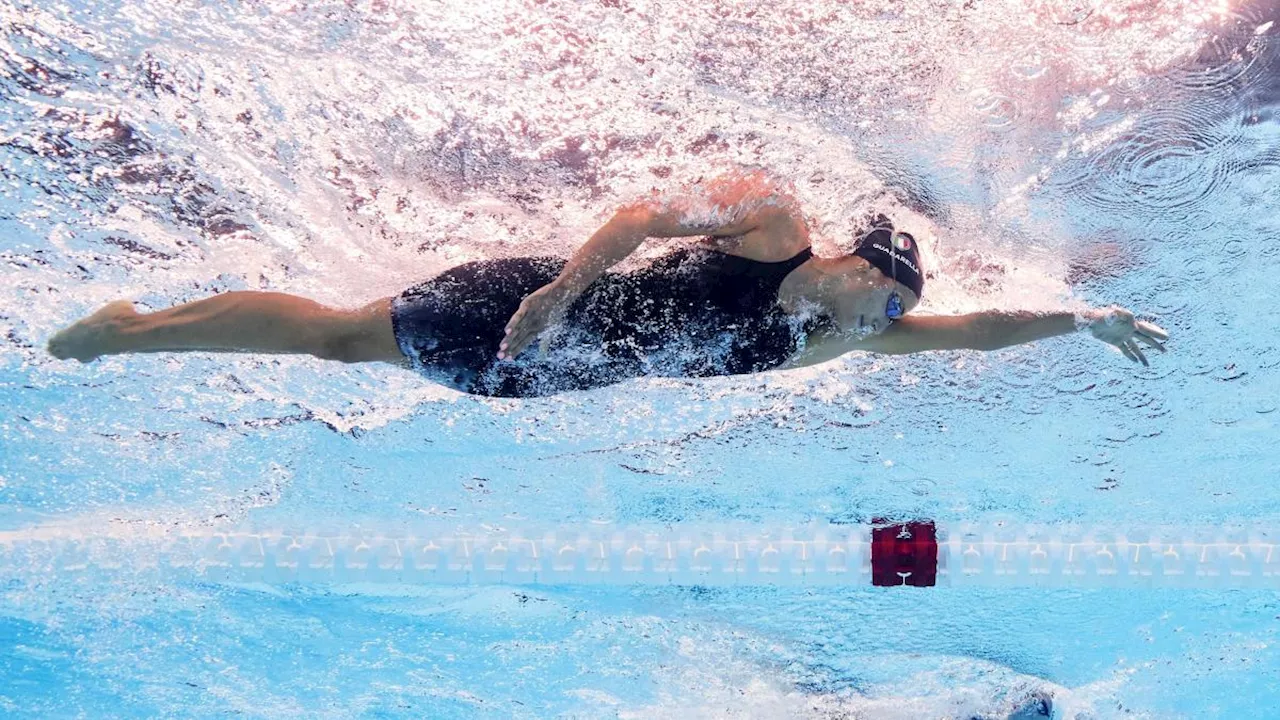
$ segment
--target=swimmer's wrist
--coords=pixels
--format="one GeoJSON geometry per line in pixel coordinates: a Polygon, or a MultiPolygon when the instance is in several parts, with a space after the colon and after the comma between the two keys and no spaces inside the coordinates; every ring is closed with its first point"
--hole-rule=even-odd
{"type": "Polygon", "coordinates": [[[1092,335],[1100,322],[1110,325],[1116,321],[1116,315],[1114,306],[1104,308],[1091,308],[1076,312],[1074,316],[1075,327],[1077,331],[1089,331],[1092,335]]]}
{"type": "Polygon", "coordinates": [[[583,284],[581,276],[577,274],[562,274],[550,283],[549,285],[558,296],[563,300],[569,300],[575,298],[583,292],[590,283],[583,284]]]}

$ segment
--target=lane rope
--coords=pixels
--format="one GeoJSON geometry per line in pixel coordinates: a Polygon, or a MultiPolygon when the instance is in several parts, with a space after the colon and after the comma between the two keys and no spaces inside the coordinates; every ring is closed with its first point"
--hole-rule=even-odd
{"type": "Polygon", "coordinates": [[[232,529],[111,526],[106,530],[69,526],[46,526],[0,533],[0,580],[67,574],[169,576],[231,582],[296,583],[696,585],[703,586],[862,586],[1227,587],[1280,587],[1280,534],[1260,531],[1166,529],[1123,530],[1074,526],[946,524],[918,521],[869,525],[815,524],[772,528],[735,524],[652,527],[595,524],[573,527],[422,527],[387,533],[365,528],[303,530],[243,527],[232,529]]]}

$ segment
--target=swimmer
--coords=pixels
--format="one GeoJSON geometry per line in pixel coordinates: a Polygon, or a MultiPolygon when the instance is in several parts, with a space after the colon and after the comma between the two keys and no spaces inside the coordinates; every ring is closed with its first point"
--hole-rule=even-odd
{"type": "Polygon", "coordinates": [[[1145,366],[1147,348],[1163,352],[1167,332],[1120,307],[1037,313],[1001,309],[953,316],[909,316],[923,295],[925,283],[916,239],[882,215],[873,219],[848,255],[824,258],[811,253],[808,225],[792,199],[752,176],[736,176],[709,183],[700,195],[687,202],[642,201],[623,206],[570,258],[528,257],[470,262],[448,270],[401,293],[353,310],[334,309],[301,297],[272,292],[229,292],[157,312],[139,313],[129,301],[115,301],[53,336],[47,348],[54,357],[88,362],[108,354],[191,351],[302,354],[349,363],[384,362],[406,366],[459,391],[484,396],[529,397],[602,387],[640,376],[701,377],[755,373],[814,365],[853,351],[892,354],[961,349],[992,350],[1083,330],[1145,366]],[[701,244],[668,252],[638,270],[609,271],[649,239],[701,235],[701,244]]]}

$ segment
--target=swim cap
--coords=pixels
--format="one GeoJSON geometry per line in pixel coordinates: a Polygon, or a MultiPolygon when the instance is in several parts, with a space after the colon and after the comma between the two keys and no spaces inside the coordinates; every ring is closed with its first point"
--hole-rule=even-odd
{"type": "Polygon", "coordinates": [[[898,232],[895,237],[892,222],[883,215],[878,215],[872,220],[873,229],[858,242],[853,254],[865,259],[886,276],[910,288],[919,299],[923,297],[924,276],[921,269],[919,249],[914,237],[904,232],[898,232]]]}

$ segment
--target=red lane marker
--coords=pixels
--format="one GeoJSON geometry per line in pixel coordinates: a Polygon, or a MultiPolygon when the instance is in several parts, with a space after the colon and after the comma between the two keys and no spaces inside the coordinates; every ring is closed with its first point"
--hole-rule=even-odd
{"type": "Polygon", "coordinates": [[[932,521],[924,521],[878,527],[872,529],[871,559],[872,585],[882,587],[906,585],[921,587],[927,587],[936,585],[937,553],[936,527],[932,521]]]}

